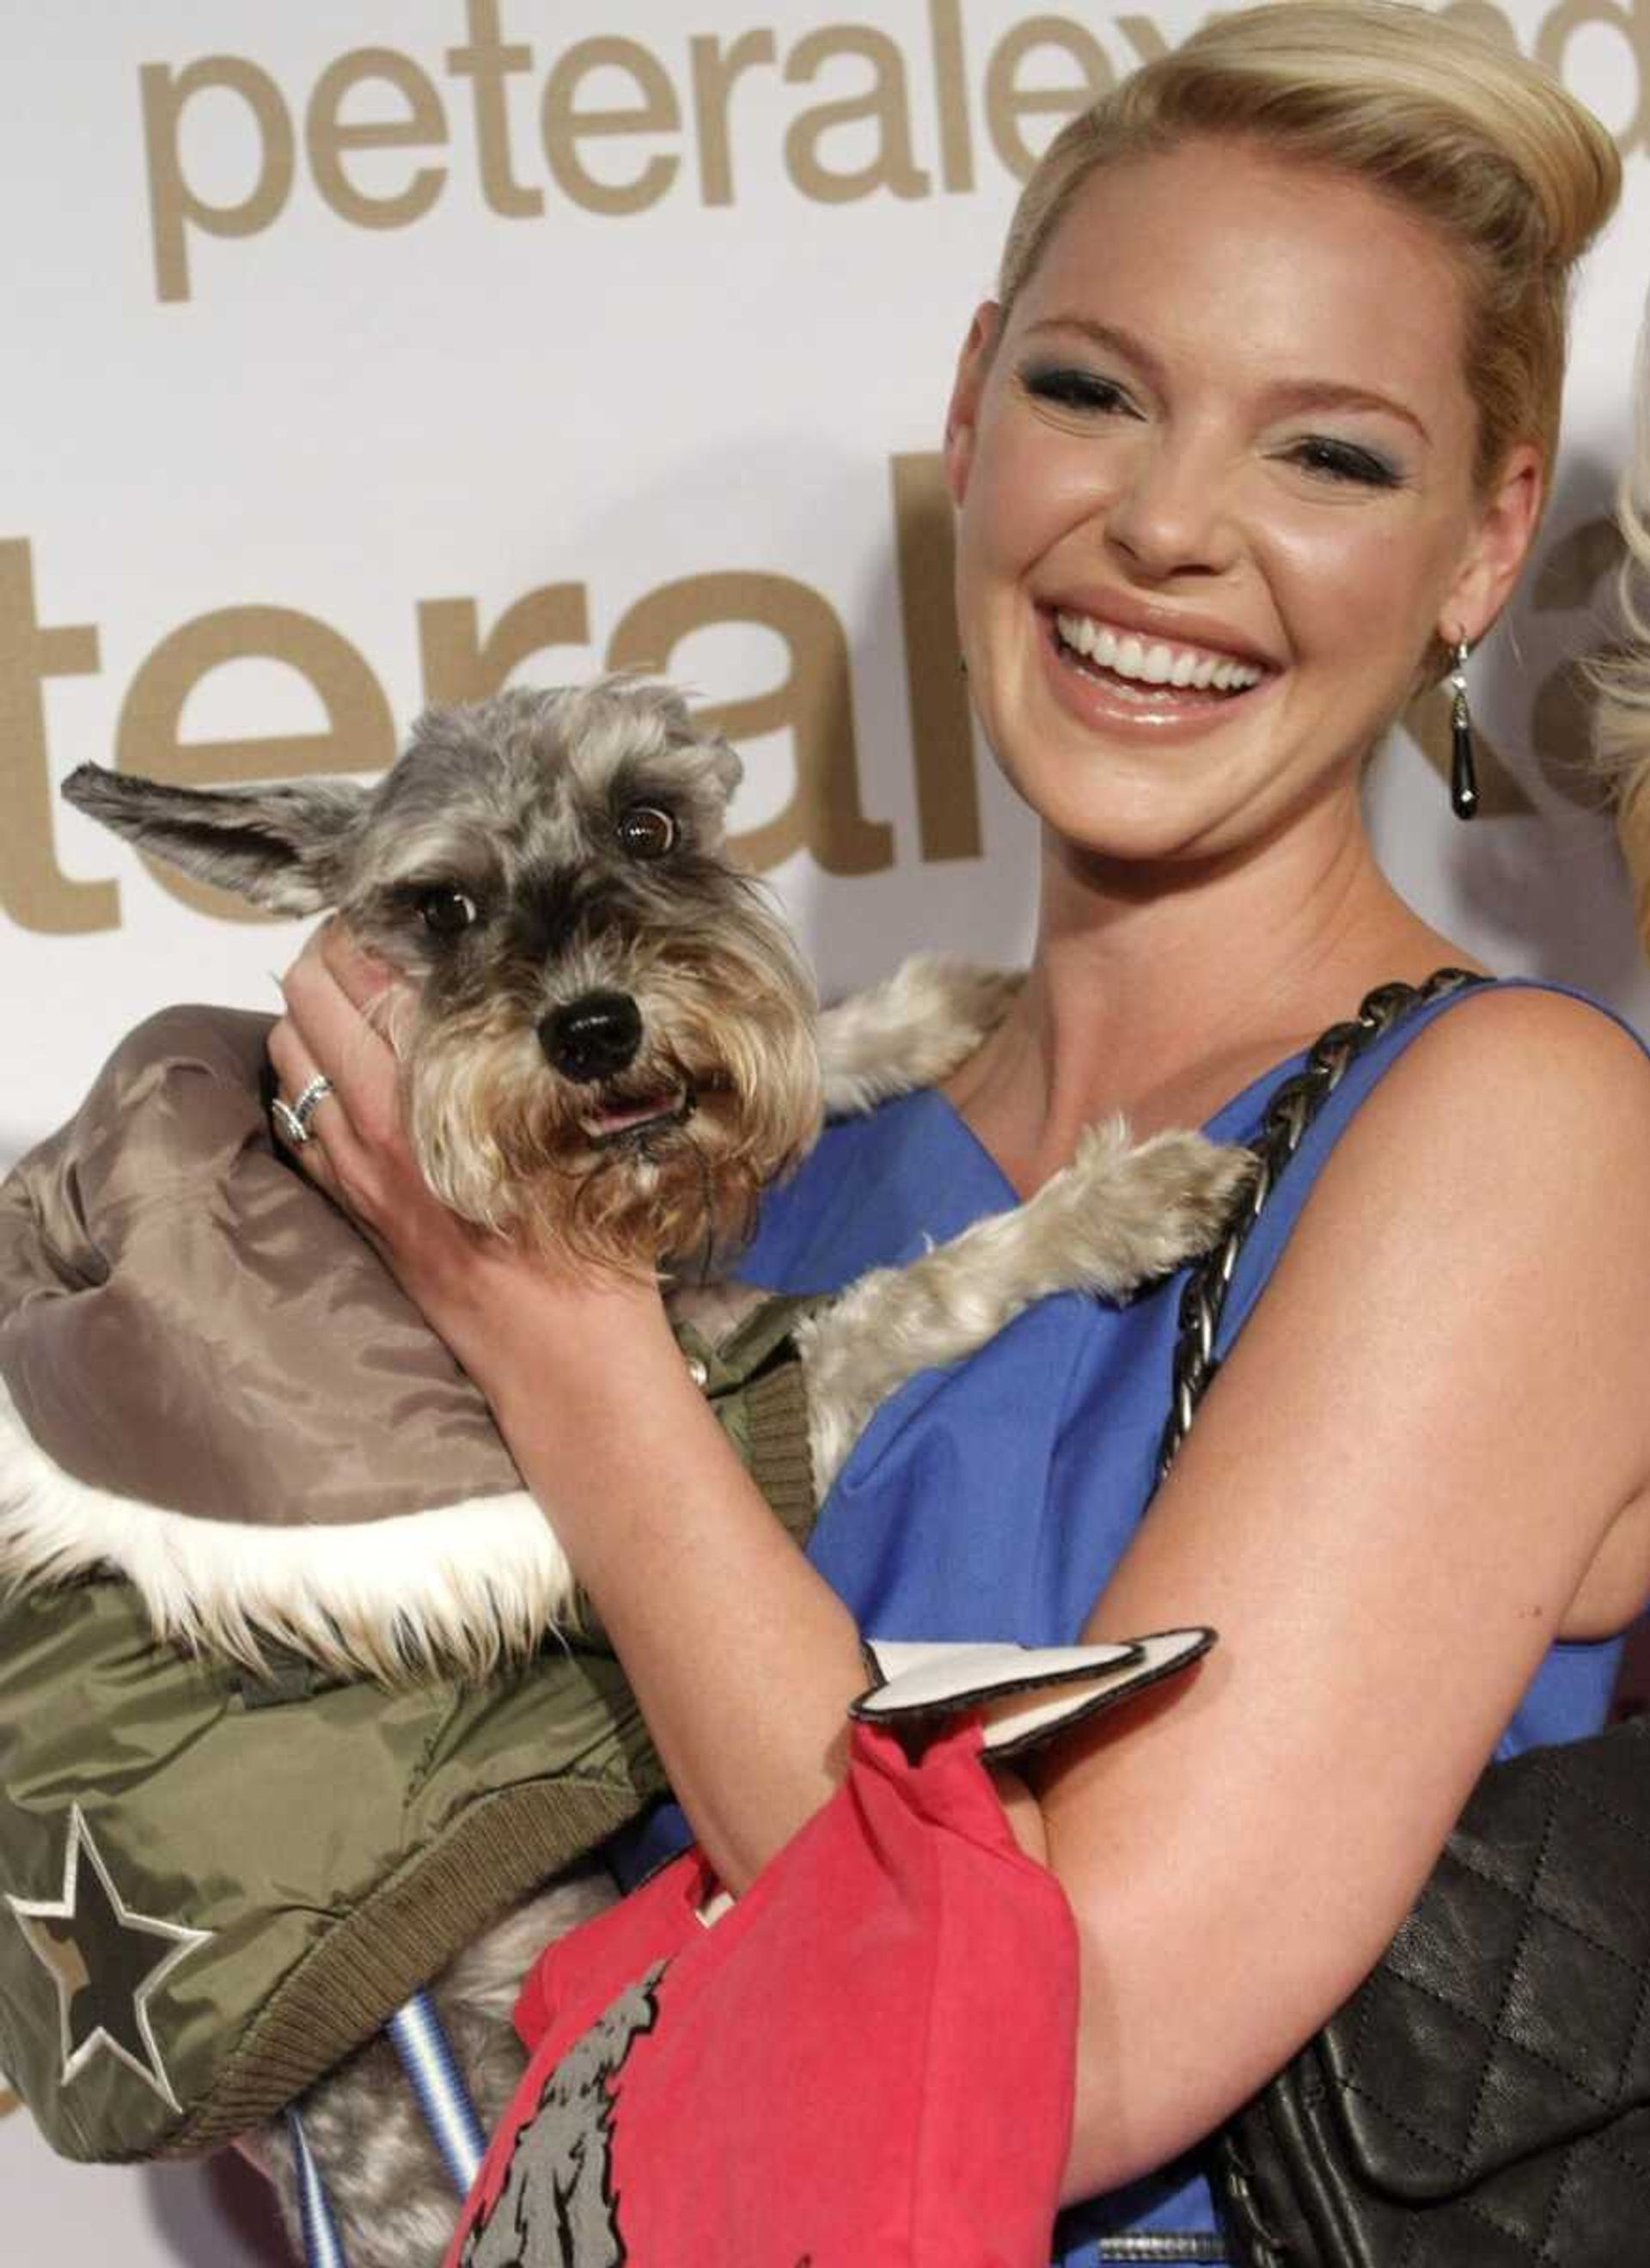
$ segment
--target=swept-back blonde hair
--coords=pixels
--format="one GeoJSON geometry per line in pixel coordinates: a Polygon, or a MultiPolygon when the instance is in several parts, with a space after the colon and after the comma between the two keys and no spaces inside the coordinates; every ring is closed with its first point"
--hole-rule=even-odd
{"type": "Polygon", "coordinates": [[[1591,666],[1597,696],[1595,715],[1595,744],[1600,765],[1616,788],[1617,828],[1634,889],[1640,935],[1650,947],[1650,318],[1647,314],[1639,351],[1633,451],[1618,490],[1618,522],[1627,549],[1620,577],[1620,601],[1627,638],[1621,650],[1591,666]]]}
{"type": "Polygon", "coordinates": [[[1026,186],[1012,224],[1001,266],[998,295],[1006,313],[1087,177],[1108,163],[1168,149],[1193,136],[1232,136],[1366,182],[1431,223],[1455,259],[1464,288],[1466,378],[1480,414],[1474,484],[1484,494],[1515,443],[1536,444],[1549,486],[1561,405],[1569,276],[1573,264],[1612,211],[1620,191],[1621,161],[1607,130],[1545,72],[1502,44],[1399,0],[1280,0],[1216,18],[1177,49],[1146,64],[1060,131],[1026,186]]]}

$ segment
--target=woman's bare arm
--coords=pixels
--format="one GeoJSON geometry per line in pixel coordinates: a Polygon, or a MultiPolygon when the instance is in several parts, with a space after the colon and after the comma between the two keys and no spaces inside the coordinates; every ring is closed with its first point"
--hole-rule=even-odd
{"type": "MultiPolygon", "coordinates": [[[[1650,1071],[1630,1042],[1583,1007],[1534,993],[1477,996],[1412,1043],[1344,1134],[1175,1468],[1091,1619],[1094,1637],[1206,1620],[1224,1641],[1188,1690],[1138,1705],[1127,1724],[1064,1747],[1015,1815],[1023,1839],[1057,1872],[1078,1918],[1085,1953],[1079,2105],[1066,2193],[1089,2195],[1167,2160],[1238,2102],[1352,1988],[1391,1933],[1614,1520],[1646,1483],[1650,1437],[1640,1381],[1643,1285],[1650,1279],[1650,1071]]],[[[345,1097],[370,1139],[350,1190],[413,1292],[475,1376],[605,1620],[693,1826],[726,1881],[740,1887],[835,1785],[844,1702],[863,1681],[852,1618],[776,1526],[689,1382],[652,1289],[547,1278],[498,1242],[478,1243],[422,1202],[381,1086],[345,1097]]],[[[310,1046],[335,1063],[337,1035],[305,976],[293,998],[310,1046]]]]}
{"type": "MultiPolygon", "coordinates": [[[[1069,2194],[1112,2185],[1183,2148],[1258,2086],[1366,1973],[1402,1918],[1611,1527],[1644,1490],[1650,1466],[1643,1312],[1650,1270],[1650,1069],[1632,1042],[1578,1005],[1534,992],[1477,996],[1411,1043],[1344,1135],[1167,1482],[1090,1620],[1093,1638],[1195,1617],[1223,1637],[1196,1685],[1096,1740],[1072,1742],[1037,1785],[1050,1863],[1071,1895],[1085,1946],[1079,2102],[1069,2194]]],[[[1642,1598],[1649,1557],[1641,1535],[1625,1617],[1642,1598]]]]}
{"type": "Polygon", "coordinates": [[[505,1239],[472,1231],[430,1196],[401,1134],[393,1056],[363,1013],[388,986],[388,972],[354,951],[336,928],[317,934],[284,981],[290,1015],[275,1028],[269,1050],[284,1091],[291,1094],[325,1062],[336,1093],[319,1107],[301,1162],[357,1219],[485,1395],[526,1483],[544,1507],[621,1657],[669,1778],[711,1863],[737,1891],[829,1794],[843,1770],[845,1705],[867,1681],[854,1619],[776,1521],[689,1377],[652,1283],[548,1270],[505,1239]]]}

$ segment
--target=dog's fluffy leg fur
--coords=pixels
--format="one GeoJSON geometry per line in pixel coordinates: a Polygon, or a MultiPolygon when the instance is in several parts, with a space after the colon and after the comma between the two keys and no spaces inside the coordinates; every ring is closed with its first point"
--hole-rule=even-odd
{"type": "MultiPolygon", "coordinates": [[[[380,2036],[331,2072],[299,2104],[306,2138],[328,2191],[350,2268],[437,2268],[451,2242],[461,2206],[391,2045],[380,2036]]],[[[512,2012],[526,1971],[544,1947],[613,1901],[616,1891],[605,1871],[591,1868],[571,1874],[501,1921],[455,1959],[431,1988],[486,2132],[496,2126],[527,2065],[512,2024],[512,2012]]],[[[304,2257],[291,2148],[283,2123],[258,2137],[297,2258],[304,2257]]]]}
{"type": "Polygon", "coordinates": [[[999,1021],[1023,981],[1021,976],[936,953],[911,955],[887,981],[821,1013],[817,1030],[824,1104],[828,1115],[862,1114],[893,1094],[937,1084],[969,1057],[999,1021]]]}
{"type": "Polygon", "coordinates": [[[1123,1121],[1116,1118],[1086,1130],[1072,1162],[1020,1207],[976,1222],[955,1238],[902,1268],[877,1269],[855,1283],[830,1307],[800,1325],[796,1336],[807,1371],[815,1484],[822,1497],[873,1410],[898,1385],[920,1370],[955,1361],[981,1347],[1031,1303],[1072,1289],[1119,1299],[1212,1245],[1255,1165],[1250,1154],[1187,1131],[1165,1132],[1131,1149],[1123,1121]]]}

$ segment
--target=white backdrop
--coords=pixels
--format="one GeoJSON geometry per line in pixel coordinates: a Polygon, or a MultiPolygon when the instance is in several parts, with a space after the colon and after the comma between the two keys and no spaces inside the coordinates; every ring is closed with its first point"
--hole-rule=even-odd
{"type": "MultiPolygon", "coordinates": [[[[65,1116],[117,1034],[162,1000],[204,996],[267,1006],[296,934],[213,906],[55,802],[54,783],[84,757],[201,781],[379,766],[425,696],[481,690],[505,670],[553,682],[620,660],[658,662],[719,710],[750,766],[738,815],[836,991],[926,941],[1013,959],[1029,934],[1028,827],[968,738],[945,616],[947,526],[933,460],[954,348],[988,280],[1020,170],[1078,97],[1199,20],[1180,0],[1038,11],[1020,0],[856,0],[851,26],[820,0],[365,0],[278,11],[249,0],[92,0],[54,11],[0,10],[6,320],[0,328],[0,902],[12,1071],[0,1093],[0,1160],[65,1116]]],[[[1650,267],[1650,0],[1471,0],[1462,9],[1554,63],[1623,139],[1628,197],[1580,299],[1563,476],[1526,598],[1473,668],[1489,762],[1484,819],[1455,826],[1436,771],[1438,712],[1381,759],[1370,792],[1394,876],[1435,923],[1497,965],[1575,980],[1647,1022],[1650,995],[1609,835],[1572,771],[1580,729],[1563,665],[1599,638],[1632,337],[1650,267]]],[[[118,2246],[124,2268],[225,2268],[269,2257],[255,2203],[229,2170],[92,2173],[56,2166],[18,2117],[0,2123],[0,2164],[16,2257],[84,2264],[118,2246]]]]}

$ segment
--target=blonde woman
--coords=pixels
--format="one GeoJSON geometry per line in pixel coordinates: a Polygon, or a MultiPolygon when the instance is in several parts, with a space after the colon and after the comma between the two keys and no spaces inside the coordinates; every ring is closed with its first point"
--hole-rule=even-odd
{"type": "MultiPolygon", "coordinates": [[[[388,979],[333,937],[293,971],[274,1061],[289,1098],[320,1069],[335,1081],[301,1160],[363,1222],[485,1393],[618,1646],[691,1828],[728,1886],[740,1890],[832,1790],[866,1633],[1052,1641],[1210,1622],[1223,1641],[1190,1687],[1064,1747],[1004,1798],[1021,1839],[1064,1885],[1083,1944],[1082,2012],[1058,2261],[1220,2259],[1200,2143],[1341,2001],[1381,1951],[1491,1753],[1588,1729],[1603,1713],[1620,1632],[1650,1591],[1650,1404],[1642,1390],[1642,1286],[1650,1267],[1650,1064],[1610,1015],[1553,987],[1486,984],[1410,1018],[1349,1072],[1271,1202],[1227,1306],[1221,1372],[1167,1482],[1153,1494],[1175,1333],[1175,1286],[1124,1309],[1050,1301],[958,1371],[919,1380],[869,1429],[801,1556],[752,1490],[687,1376],[652,1288],[551,1276],[462,1230],[421,1191],[396,1132],[393,1064],[358,1014],[388,979]]],[[[1025,193],[995,296],[968,327],[946,427],[969,690],[998,763],[1042,822],[1041,929],[1030,978],[1009,1020],[950,1085],[830,1130],[798,1179],[771,1197],[745,1271],[788,1288],[826,1287],[1039,1187],[1094,1118],[1123,1109],[1139,1133],[1188,1122],[1244,1140],[1277,1079],[1374,986],[1471,959],[1403,904],[1377,867],[1359,809],[1363,763],[1416,687],[1489,633],[1526,560],[1551,475],[1570,268],[1612,209],[1618,165],[1603,129],[1528,65],[1420,11],[1353,0],[1222,17],[1063,132],[1025,193]]]]}

